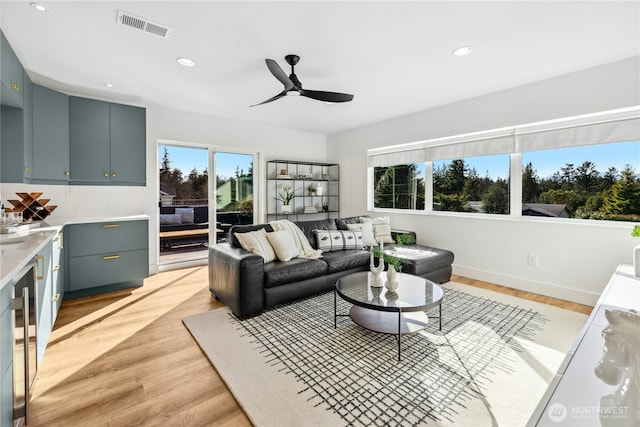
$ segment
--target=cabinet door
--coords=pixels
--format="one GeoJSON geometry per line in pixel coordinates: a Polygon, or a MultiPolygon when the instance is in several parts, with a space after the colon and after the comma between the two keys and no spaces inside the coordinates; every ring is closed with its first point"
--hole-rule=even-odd
{"type": "Polygon", "coordinates": [[[24,111],[21,109],[10,107],[4,105],[1,107],[0,118],[1,122],[0,127],[0,151],[1,149],[0,158],[1,164],[0,171],[1,183],[21,183],[24,181],[25,169],[27,167],[24,162],[24,111]]]}
{"type": "Polygon", "coordinates": [[[22,66],[14,52],[3,33],[0,32],[1,43],[0,46],[0,79],[2,83],[1,93],[2,105],[6,105],[14,107],[21,108],[23,104],[23,85],[24,71],[22,66]]]}
{"type": "Polygon", "coordinates": [[[33,85],[30,79],[26,73],[24,73],[23,89],[24,93],[23,116],[23,130],[24,128],[23,141],[24,146],[23,149],[24,154],[23,161],[23,177],[26,179],[23,181],[29,183],[33,172],[33,85]]]}
{"type": "Polygon", "coordinates": [[[69,96],[38,85],[34,85],[33,90],[33,162],[32,179],[36,180],[57,181],[69,181],[69,96]]]}
{"type": "Polygon", "coordinates": [[[50,241],[37,255],[36,269],[37,273],[36,293],[37,301],[37,347],[36,351],[37,357],[37,364],[40,365],[53,327],[52,323],[51,302],[53,297],[52,290],[52,276],[51,272],[52,262],[52,245],[50,241]]]}
{"type": "Polygon", "coordinates": [[[52,304],[51,321],[53,327],[62,301],[64,290],[64,236],[63,232],[61,232],[53,238],[52,259],[52,295],[51,306],[52,304]]]}
{"type": "Polygon", "coordinates": [[[142,108],[118,104],[111,104],[110,117],[111,155],[111,181],[118,182],[144,185],[146,180],[146,110],[142,108]]]}
{"type": "Polygon", "coordinates": [[[72,172],[71,181],[82,181],[90,183],[108,182],[110,178],[110,146],[109,103],[100,101],[76,97],[70,97],[69,101],[70,145],[70,168],[72,172]]]}

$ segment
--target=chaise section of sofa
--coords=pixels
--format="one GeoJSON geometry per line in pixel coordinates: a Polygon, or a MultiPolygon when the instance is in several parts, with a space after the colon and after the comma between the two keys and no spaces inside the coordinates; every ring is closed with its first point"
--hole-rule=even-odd
{"type": "MultiPolygon", "coordinates": [[[[212,295],[225,303],[235,315],[241,318],[257,314],[267,309],[331,290],[339,278],[351,273],[369,270],[370,255],[366,249],[341,249],[323,253],[320,259],[295,258],[286,262],[276,261],[265,263],[261,256],[243,249],[235,233],[244,233],[263,229],[268,233],[274,232],[271,224],[258,224],[231,227],[227,242],[209,246],[209,288],[212,295]]],[[[419,245],[408,245],[401,248],[403,252],[396,255],[408,259],[409,263],[404,266],[404,272],[421,276],[440,283],[448,281],[451,275],[451,265],[454,258],[453,253],[447,250],[419,245]]],[[[347,230],[347,225],[359,222],[361,217],[295,222],[302,231],[313,248],[318,248],[315,230],[347,230]]],[[[411,231],[393,230],[391,235],[410,234],[415,238],[415,233],[411,231]]]]}

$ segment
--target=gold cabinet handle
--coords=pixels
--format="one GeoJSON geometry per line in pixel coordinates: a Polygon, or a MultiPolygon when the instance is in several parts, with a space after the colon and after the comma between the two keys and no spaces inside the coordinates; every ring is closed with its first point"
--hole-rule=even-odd
{"type": "Polygon", "coordinates": [[[57,302],[59,300],[60,296],[60,294],[59,293],[55,293],[57,294],[53,297],[52,301],[55,302],[57,302]]]}
{"type": "MultiPolygon", "coordinates": [[[[37,255],[36,257],[36,261],[40,261],[41,261],[41,269],[42,273],[40,276],[38,273],[37,277],[37,280],[43,280],[45,276],[44,268],[45,264],[45,259],[44,255],[37,255]]],[[[37,262],[36,263],[36,271],[38,270],[37,266],[37,262]]]]}
{"type": "Polygon", "coordinates": [[[68,170],[64,172],[65,176],[70,176],[70,170],[69,172],[68,170]]]}
{"type": "Polygon", "coordinates": [[[104,224],[103,223],[102,228],[116,228],[120,227],[120,224],[115,223],[113,224],[104,224]]]}
{"type": "Polygon", "coordinates": [[[24,169],[25,172],[29,172],[30,171],[30,167],[29,166],[25,166],[24,169]]]}
{"type": "Polygon", "coordinates": [[[56,272],[58,272],[60,269],[60,265],[57,265],[53,267],[53,271],[56,272]]]}
{"type": "Polygon", "coordinates": [[[118,174],[114,173],[112,175],[113,178],[117,177],[117,175],[118,174]]]}
{"type": "Polygon", "coordinates": [[[108,172],[104,172],[103,176],[105,177],[109,177],[109,173],[108,172]]]}
{"type": "Polygon", "coordinates": [[[59,235],[59,247],[58,245],[59,250],[63,250],[64,248],[64,236],[63,232],[60,232],[59,235]]]}
{"type": "Polygon", "coordinates": [[[106,261],[109,260],[115,260],[120,258],[120,255],[111,255],[107,256],[103,256],[102,259],[106,261]]]}
{"type": "Polygon", "coordinates": [[[12,89],[16,90],[14,91],[19,91],[20,89],[20,87],[18,83],[14,82],[12,82],[11,85],[12,89]]]}

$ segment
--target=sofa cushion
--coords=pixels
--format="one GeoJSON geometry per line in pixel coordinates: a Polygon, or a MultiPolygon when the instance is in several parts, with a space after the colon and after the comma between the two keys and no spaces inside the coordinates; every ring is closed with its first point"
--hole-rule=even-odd
{"type": "Polygon", "coordinates": [[[324,252],[328,252],[351,249],[363,249],[362,240],[362,233],[358,231],[338,230],[315,230],[317,244],[319,245],[316,247],[324,252]]]}
{"type": "Polygon", "coordinates": [[[182,222],[182,216],[179,214],[160,214],[160,225],[170,225],[181,224],[182,222]]]}
{"type": "Polygon", "coordinates": [[[298,249],[291,233],[287,230],[283,230],[279,231],[275,231],[270,233],[265,233],[267,238],[273,249],[278,260],[286,262],[298,256],[298,249]]]}
{"type": "Polygon", "coordinates": [[[275,254],[272,247],[267,238],[265,229],[260,229],[260,230],[243,233],[236,233],[235,235],[242,247],[246,250],[261,256],[264,260],[265,263],[269,263],[275,260],[275,254]]]}
{"type": "Polygon", "coordinates": [[[360,267],[364,267],[368,268],[370,259],[370,255],[368,251],[362,250],[345,250],[341,251],[329,252],[324,254],[322,259],[327,265],[329,274],[360,267]]]}
{"type": "Polygon", "coordinates": [[[338,230],[345,230],[349,229],[347,224],[358,224],[362,222],[360,218],[368,218],[368,216],[354,216],[356,217],[352,217],[340,218],[335,220],[336,225],[338,230]]]}
{"type": "Polygon", "coordinates": [[[193,222],[196,223],[207,223],[208,221],[208,206],[197,206],[193,208],[194,214],[194,218],[193,222]]]}
{"type": "MultiPolygon", "coordinates": [[[[419,276],[423,276],[429,273],[446,267],[450,267],[454,259],[454,254],[450,251],[443,249],[414,244],[409,245],[395,246],[395,256],[401,258],[409,260],[409,264],[402,264],[402,272],[419,276]]],[[[385,253],[389,251],[385,247],[385,253]]]]}
{"type": "Polygon", "coordinates": [[[273,228],[268,224],[256,224],[254,225],[235,225],[231,227],[229,231],[230,241],[231,246],[239,248],[242,247],[236,236],[236,233],[242,233],[260,230],[263,229],[267,232],[274,232],[273,228]]]}
{"type": "Polygon", "coordinates": [[[302,281],[308,279],[326,275],[327,273],[327,264],[320,259],[315,259],[295,258],[287,262],[281,262],[277,261],[264,265],[264,287],[268,288],[285,284],[302,281]]]}
{"type": "Polygon", "coordinates": [[[378,217],[371,220],[373,227],[373,232],[375,240],[378,242],[382,241],[384,243],[395,243],[395,242],[391,235],[391,229],[388,217],[378,217]]]}
{"type": "Polygon", "coordinates": [[[316,237],[314,231],[317,230],[336,230],[336,224],[334,219],[325,219],[321,220],[311,221],[306,221],[294,222],[303,232],[307,238],[310,244],[313,248],[317,248],[317,244],[316,237]]]}
{"type": "Polygon", "coordinates": [[[176,208],[175,210],[175,214],[180,214],[181,216],[181,222],[184,223],[194,223],[194,209],[192,208],[176,208]]]}

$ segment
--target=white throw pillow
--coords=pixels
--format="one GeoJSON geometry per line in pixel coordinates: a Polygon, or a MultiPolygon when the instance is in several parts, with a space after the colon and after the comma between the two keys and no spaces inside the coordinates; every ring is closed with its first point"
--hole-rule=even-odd
{"type": "Polygon", "coordinates": [[[373,228],[372,221],[368,219],[362,222],[362,231],[361,229],[362,237],[362,243],[364,247],[378,246],[378,242],[374,238],[373,228]]]}
{"type": "Polygon", "coordinates": [[[275,254],[273,249],[267,238],[267,232],[263,229],[244,233],[233,233],[244,249],[252,252],[263,257],[265,263],[271,262],[275,260],[275,254]]]}
{"type": "Polygon", "coordinates": [[[285,262],[290,260],[299,255],[298,249],[291,233],[287,230],[281,230],[265,234],[267,238],[273,248],[278,259],[285,262]]]}
{"type": "Polygon", "coordinates": [[[318,244],[318,248],[324,252],[336,251],[350,249],[363,249],[362,236],[362,232],[358,231],[336,230],[313,230],[316,234],[316,240],[318,244]]]}
{"type": "Polygon", "coordinates": [[[377,217],[372,220],[373,230],[374,237],[377,242],[383,241],[383,243],[395,243],[391,235],[391,230],[388,217],[377,217]]]}
{"type": "Polygon", "coordinates": [[[355,223],[353,224],[347,224],[347,229],[351,231],[362,231],[363,225],[362,223],[355,223]]]}
{"type": "Polygon", "coordinates": [[[182,216],[179,214],[160,214],[160,225],[170,225],[181,224],[182,220],[182,216]]]}
{"type": "Polygon", "coordinates": [[[182,223],[194,223],[194,209],[192,208],[176,208],[175,211],[176,214],[180,214],[182,223]]]}

